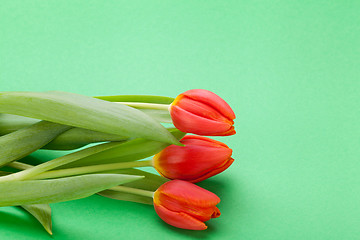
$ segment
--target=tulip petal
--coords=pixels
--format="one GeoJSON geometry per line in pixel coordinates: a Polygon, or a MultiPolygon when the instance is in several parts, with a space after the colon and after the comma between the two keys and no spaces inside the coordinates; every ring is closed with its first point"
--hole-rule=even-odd
{"type": "Polygon", "coordinates": [[[197,230],[203,230],[207,228],[203,222],[220,216],[220,211],[216,206],[221,200],[214,194],[194,184],[180,180],[172,180],[161,185],[155,192],[153,198],[155,210],[164,221],[174,226],[181,228],[197,230]]]}
{"type": "Polygon", "coordinates": [[[183,96],[180,101],[177,102],[176,106],[180,107],[181,108],[198,116],[200,116],[204,118],[213,120],[221,122],[227,122],[232,125],[234,123],[233,120],[223,115],[218,110],[214,108],[210,105],[197,101],[194,100],[190,98],[183,96]]]}
{"type": "Polygon", "coordinates": [[[181,212],[177,212],[171,211],[164,207],[160,205],[154,204],[154,207],[156,212],[162,220],[171,225],[179,228],[193,230],[203,230],[207,229],[207,227],[204,223],[193,217],[185,213],[181,212]]]}
{"type": "Polygon", "coordinates": [[[228,168],[234,161],[233,157],[232,159],[231,157],[229,160],[225,162],[220,166],[217,166],[219,167],[213,169],[212,171],[208,172],[205,174],[201,176],[196,179],[192,180],[190,180],[190,182],[195,183],[200,182],[211,177],[216,175],[222,172],[228,168]]]}
{"type": "Polygon", "coordinates": [[[216,207],[215,206],[215,210],[212,216],[210,217],[212,218],[216,218],[220,217],[221,213],[219,209],[216,207]]]}
{"type": "Polygon", "coordinates": [[[213,148],[197,146],[193,146],[185,152],[173,151],[176,147],[172,146],[166,149],[154,158],[154,165],[157,171],[158,171],[164,176],[171,179],[180,179],[190,181],[196,179],[200,176],[206,175],[208,173],[213,171],[223,165],[231,156],[232,150],[228,148],[213,148]]]}
{"type": "Polygon", "coordinates": [[[236,133],[235,128],[234,130],[234,126],[230,126],[232,127],[227,131],[222,133],[213,134],[209,134],[206,136],[226,136],[235,135],[236,133]]]}
{"type": "Polygon", "coordinates": [[[233,161],[231,157],[233,151],[225,144],[220,142],[206,137],[196,136],[185,136],[180,142],[186,146],[182,147],[173,145],[169,146],[159,153],[154,156],[154,167],[161,175],[171,179],[179,179],[194,182],[200,181],[219,173],[229,167],[233,161]]]}
{"type": "Polygon", "coordinates": [[[155,193],[154,198],[154,202],[161,203],[163,196],[167,196],[183,203],[189,202],[194,206],[198,206],[203,208],[210,207],[214,206],[220,202],[220,198],[213,193],[194,184],[185,181],[179,180],[174,180],[167,182],[160,186],[155,193]]]}
{"type": "Polygon", "coordinates": [[[171,105],[171,116],[173,120],[173,125],[181,131],[186,132],[202,135],[222,135],[225,133],[229,135],[235,134],[230,130],[234,127],[227,122],[221,122],[201,117],[187,111],[175,105],[171,105]]]}
{"type": "Polygon", "coordinates": [[[202,205],[197,204],[193,204],[194,198],[188,197],[187,201],[185,201],[171,197],[167,196],[163,194],[159,197],[158,201],[153,201],[157,204],[161,204],[162,206],[166,206],[167,209],[174,212],[183,212],[203,222],[206,221],[210,220],[215,213],[217,210],[215,209],[215,205],[209,206],[207,206],[206,202],[203,202],[202,205]]]}
{"type": "Polygon", "coordinates": [[[210,138],[196,135],[185,135],[181,140],[180,142],[186,145],[188,144],[192,144],[209,146],[209,143],[212,143],[212,146],[215,147],[224,147],[228,148],[228,146],[224,143],[210,138]]]}
{"type": "Polygon", "coordinates": [[[222,114],[230,119],[234,119],[236,118],[234,113],[230,106],[220,97],[214,93],[210,91],[203,89],[193,89],[180,94],[200,102],[202,102],[211,106],[222,114]]]}

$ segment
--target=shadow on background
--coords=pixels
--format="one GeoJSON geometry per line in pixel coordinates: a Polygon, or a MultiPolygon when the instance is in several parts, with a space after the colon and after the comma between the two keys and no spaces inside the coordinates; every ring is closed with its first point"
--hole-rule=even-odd
{"type": "Polygon", "coordinates": [[[27,156],[21,159],[21,163],[22,162],[32,165],[36,165],[40,164],[44,162],[42,159],[42,158],[37,157],[30,155],[28,156],[27,156]]]}
{"type": "Polygon", "coordinates": [[[179,235],[182,236],[190,237],[200,239],[206,239],[207,237],[212,235],[217,230],[211,224],[207,223],[206,224],[208,227],[208,229],[201,231],[190,230],[180,229],[167,224],[159,218],[157,218],[158,224],[163,226],[163,229],[169,231],[170,231],[179,235]]]}
{"type": "Polygon", "coordinates": [[[17,232],[21,231],[25,235],[29,235],[29,233],[39,234],[43,236],[50,236],[43,228],[39,222],[28,213],[24,210],[19,207],[11,207],[13,211],[11,212],[7,212],[0,208],[0,223],[3,228],[10,232],[17,232]]]}
{"type": "Polygon", "coordinates": [[[230,176],[226,174],[218,176],[216,176],[213,178],[207,179],[202,182],[196,183],[199,186],[217,195],[221,199],[221,203],[230,201],[233,202],[237,199],[241,198],[241,192],[239,191],[239,187],[240,183],[236,181],[230,176]],[[235,194],[236,198],[236,199],[233,199],[235,194]]]}

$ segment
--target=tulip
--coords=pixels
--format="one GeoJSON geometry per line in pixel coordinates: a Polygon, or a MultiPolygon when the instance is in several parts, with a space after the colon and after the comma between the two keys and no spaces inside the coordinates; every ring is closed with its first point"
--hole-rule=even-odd
{"type": "Polygon", "coordinates": [[[163,176],[170,179],[179,179],[194,182],[199,182],[215,175],[225,170],[233,163],[234,159],[231,158],[232,150],[225,144],[221,142],[205,137],[193,135],[187,135],[179,141],[186,146],[182,146],[170,145],[154,156],[153,160],[153,164],[156,170],[163,176]]]}
{"type": "MultiPolygon", "coordinates": [[[[184,146],[171,145],[165,148],[154,156],[152,160],[135,161],[125,162],[115,162],[85,166],[70,168],[58,169],[41,173],[31,178],[36,179],[43,179],[63,177],[75,175],[117,170],[124,169],[144,167],[153,167],[164,177],[171,179],[179,179],[195,183],[206,179],[220,173],[226,169],[235,161],[231,156],[233,151],[226,144],[206,137],[194,135],[188,135],[179,140],[184,146]]],[[[137,142],[135,139],[133,144],[124,144],[125,148],[131,146],[132,150],[125,151],[124,157],[130,160],[133,158],[138,159],[137,155],[141,155],[146,154],[155,147],[155,150],[160,147],[152,143],[144,146],[144,141],[137,142]],[[146,147],[143,152],[140,147],[146,147]]],[[[91,147],[96,149],[103,147],[101,145],[91,147]]],[[[118,145],[118,151],[125,149],[118,145]]],[[[111,148],[112,154],[114,154],[114,148],[111,148]]],[[[86,153],[86,149],[82,150],[86,153]]],[[[104,147],[108,146],[105,143],[104,147]]]]}
{"type": "Polygon", "coordinates": [[[231,108],[224,100],[214,93],[203,89],[192,89],[194,90],[189,90],[177,96],[169,108],[172,120],[175,127],[184,132],[208,136],[225,136],[232,135],[236,133],[233,126],[235,117],[233,110],[231,108]]]}
{"type": "Polygon", "coordinates": [[[154,193],[153,200],[155,210],[161,219],[171,225],[180,228],[194,230],[205,230],[207,227],[204,222],[209,220],[212,218],[216,218],[220,216],[220,211],[216,206],[220,201],[219,197],[212,193],[194,184],[180,180],[172,180],[160,186],[154,193]]]}

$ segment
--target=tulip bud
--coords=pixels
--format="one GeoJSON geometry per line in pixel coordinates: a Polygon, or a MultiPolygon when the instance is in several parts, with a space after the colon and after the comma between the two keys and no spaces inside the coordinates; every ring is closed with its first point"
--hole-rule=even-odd
{"type": "Polygon", "coordinates": [[[185,181],[177,180],[172,180],[162,185],[155,191],[153,199],[155,210],[161,219],[171,225],[180,228],[194,230],[205,230],[207,227],[204,222],[209,220],[212,218],[216,218],[220,216],[220,212],[216,205],[221,201],[215,194],[204,189],[194,184],[185,181]]]}
{"type": "Polygon", "coordinates": [[[177,96],[170,107],[170,112],[173,123],[180,131],[201,135],[212,136],[225,136],[232,135],[236,133],[233,126],[235,117],[233,110],[231,108],[224,100],[214,93],[203,89],[194,89],[185,92],[177,96]]]}
{"type": "Polygon", "coordinates": [[[205,137],[193,135],[187,135],[179,141],[186,146],[182,146],[170,145],[154,156],[153,160],[153,164],[156,170],[163,176],[170,179],[179,179],[194,182],[199,182],[215,175],[225,170],[233,163],[234,159],[231,158],[232,150],[225,144],[221,142],[205,137]]]}

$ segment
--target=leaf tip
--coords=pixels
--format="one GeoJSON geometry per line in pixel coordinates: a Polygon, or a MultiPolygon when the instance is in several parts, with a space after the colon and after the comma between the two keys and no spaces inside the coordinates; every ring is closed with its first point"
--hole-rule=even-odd
{"type": "Polygon", "coordinates": [[[53,234],[51,227],[49,228],[45,228],[45,229],[48,234],[52,236],[53,234]]]}

